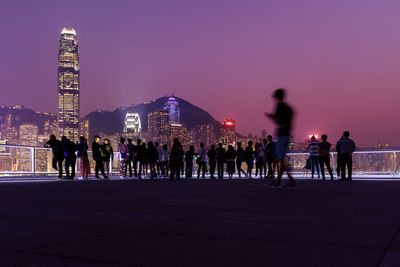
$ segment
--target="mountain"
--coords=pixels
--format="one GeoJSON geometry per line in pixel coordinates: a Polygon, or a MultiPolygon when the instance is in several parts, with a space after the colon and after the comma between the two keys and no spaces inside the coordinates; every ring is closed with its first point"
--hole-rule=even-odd
{"type": "MultiPolygon", "coordinates": [[[[126,113],[138,113],[140,117],[143,132],[147,130],[147,114],[155,110],[163,108],[169,97],[161,97],[152,102],[148,102],[128,107],[120,108],[113,111],[93,111],[83,118],[89,120],[90,133],[92,136],[101,132],[111,135],[112,134],[122,132],[126,113]]],[[[207,124],[212,124],[216,132],[222,127],[221,123],[214,119],[209,113],[185,100],[174,96],[174,98],[178,101],[181,115],[180,118],[181,123],[189,129],[198,125],[207,124]]]]}

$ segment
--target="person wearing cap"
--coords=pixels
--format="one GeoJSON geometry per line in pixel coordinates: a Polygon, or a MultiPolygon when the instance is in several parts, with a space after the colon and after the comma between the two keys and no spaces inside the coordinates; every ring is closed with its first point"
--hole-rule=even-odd
{"type": "Polygon", "coordinates": [[[104,178],[105,176],[104,167],[103,165],[101,148],[101,144],[99,143],[100,139],[100,138],[97,134],[94,138],[94,142],[92,144],[92,156],[96,163],[95,164],[95,178],[99,178],[99,172],[100,170],[104,178]]]}

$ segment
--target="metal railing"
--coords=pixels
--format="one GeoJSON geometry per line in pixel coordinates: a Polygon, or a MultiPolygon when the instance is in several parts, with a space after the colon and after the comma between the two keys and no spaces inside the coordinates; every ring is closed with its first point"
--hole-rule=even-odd
{"type": "MultiPolygon", "coordinates": [[[[0,177],[9,176],[42,176],[57,175],[57,171],[52,168],[52,152],[50,148],[13,145],[6,145],[0,144],[0,177]]],[[[400,177],[395,173],[398,161],[397,159],[400,155],[400,150],[392,150],[388,151],[358,151],[353,154],[353,173],[355,176],[388,177],[400,177]]],[[[288,153],[292,173],[298,176],[309,176],[311,171],[304,169],[309,153],[298,152],[288,153]]],[[[118,175],[120,166],[118,152],[114,152],[114,160],[110,162],[110,172],[118,175]]],[[[337,156],[336,152],[331,152],[330,155],[332,170],[336,173],[337,161],[337,156]]],[[[93,172],[95,163],[91,156],[91,151],[89,151],[89,156],[92,174],[93,172]]],[[[243,166],[245,170],[245,164],[243,166]]]]}

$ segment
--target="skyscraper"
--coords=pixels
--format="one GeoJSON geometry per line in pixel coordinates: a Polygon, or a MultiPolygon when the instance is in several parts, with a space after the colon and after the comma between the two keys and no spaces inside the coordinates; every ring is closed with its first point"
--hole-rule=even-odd
{"type": "Polygon", "coordinates": [[[169,123],[179,124],[180,122],[180,111],[179,104],[175,98],[173,97],[169,97],[167,102],[164,105],[164,110],[168,111],[169,113],[169,123]]]}
{"type": "Polygon", "coordinates": [[[61,33],[59,44],[58,69],[58,135],[67,137],[74,141],[78,141],[79,127],[79,118],[80,112],[79,103],[80,79],[78,41],[75,30],[71,28],[64,28],[61,33]]]}
{"type": "Polygon", "coordinates": [[[168,111],[162,110],[153,110],[155,111],[149,113],[148,116],[148,132],[149,138],[153,140],[161,143],[165,143],[169,141],[168,133],[169,125],[169,115],[168,111]]]}

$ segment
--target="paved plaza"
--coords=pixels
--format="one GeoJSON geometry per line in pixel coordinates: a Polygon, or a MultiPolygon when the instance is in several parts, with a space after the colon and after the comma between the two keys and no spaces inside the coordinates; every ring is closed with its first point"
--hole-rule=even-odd
{"type": "Polygon", "coordinates": [[[202,180],[192,179],[179,181],[159,180],[61,181],[23,182],[6,182],[0,184],[0,266],[364,266],[400,266],[400,181],[355,181],[351,182],[299,180],[296,189],[290,190],[268,188],[268,180],[202,180]]]}

